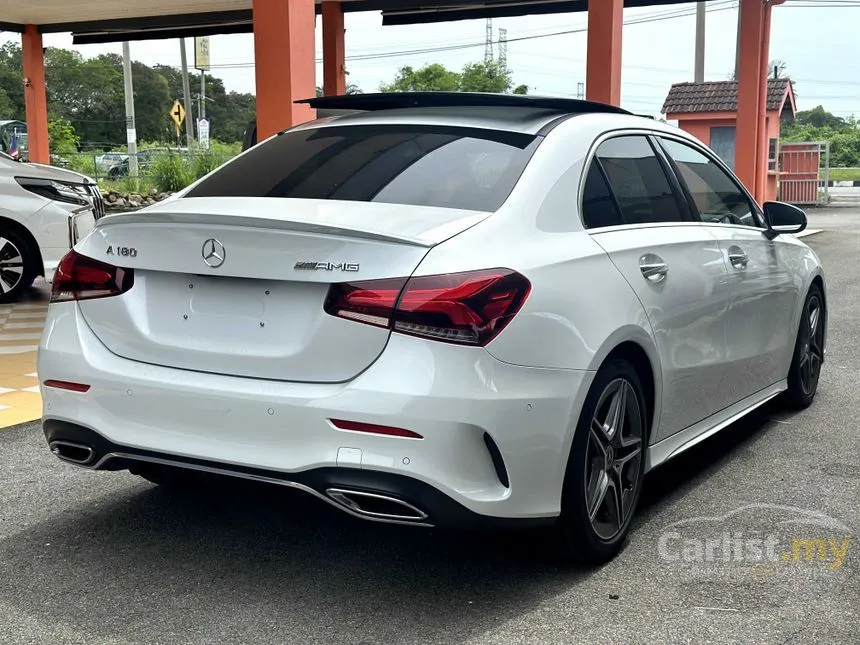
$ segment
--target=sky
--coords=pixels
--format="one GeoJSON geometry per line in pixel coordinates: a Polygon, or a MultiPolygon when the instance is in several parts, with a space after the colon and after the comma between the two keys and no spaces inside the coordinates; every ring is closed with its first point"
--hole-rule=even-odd
{"type": "MultiPolygon", "coordinates": [[[[860,22],[860,0],[790,0],[773,10],[771,57],[787,63],[786,74],[795,80],[799,110],[822,105],[839,116],[860,115],[860,53],[856,27],[860,22]]],[[[412,26],[382,26],[381,13],[346,13],[346,41],[348,80],[366,92],[378,90],[380,84],[391,80],[401,65],[419,66],[437,62],[455,70],[484,57],[486,21],[476,20],[412,26]],[[428,51],[449,46],[457,49],[428,51]]],[[[637,113],[658,116],[671,83],[694,80],[695,4],[677,5],[624,10],[622,106],[637,113]]],[[[499,28],[507,31],[507,61],[516,85],[527,84],[531,94],[576,98],[580,84],[585,82],[586,13],[495,19],[493,23],[494,40],[499,38],[499,28]]],[[[726,80],[734,70],[738,11],[736,0],[718,0],[708,3],[706,38],[706,80],[726,80]]],[[[253,37],[249,34],[212,36],[210,45],[213,74],[222,78],[228,90],[254,92],[253,37]]],[[[132,57],[144,63],[180,66],[179,40],[131,42],[132,57]]],[[[46,34],[45,45],[78,49],[86,57],[108,52],[121,53],[121,44],[72,46],[71,34],[46,34]]],[[[317,18],[317,79],[321,86],[322,66],[321,20],[317,18]]],[[[0,41],[16,38],[18,34],[0,33],[0,41]]],[[[190,61],[193,57],[193,40],[186,41],[190,61]]]]}

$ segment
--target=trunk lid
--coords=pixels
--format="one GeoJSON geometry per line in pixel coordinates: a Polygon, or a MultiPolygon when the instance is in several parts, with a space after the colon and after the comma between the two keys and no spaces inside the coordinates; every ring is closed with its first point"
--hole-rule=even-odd
{"type": "Polygon", "coordinates": [[[489,213],[375,203],[259,198],[185,198],[142,211],[103,218],[77,249],[83,255],[134,270],[134,287],[122,296],[79,302],[82,313],[95,334],[113,353],[136,361],[204,372],[289,381],[340,382],[354,377],[375,361],[384,348],[390,331],[330,316],[322,308],[331,283],[410,276],[430,248],[484,219],[489,213]]]}

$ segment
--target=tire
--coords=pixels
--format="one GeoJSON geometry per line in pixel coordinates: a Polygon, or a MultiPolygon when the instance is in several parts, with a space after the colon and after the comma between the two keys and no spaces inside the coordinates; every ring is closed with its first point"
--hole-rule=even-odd
{"type": "Polygon", "coordinates": [[[38,256],[26,239],[15,230],[0,231],[0,303],[7,303],[16,301],[24,291],[30,288],[39,272],[38,261],[38,256]]]}
{"type": "Polygon", "coordinates": [[[783,401],[788,407],[799,410],[809,407],[814,400],[820,376],[820,371],[824,361],[824,334],[826,322],[826,311],[822,291],[817,285],[812,285],[804,302],[791,364],[787,379],[788,388],[783,395],[783,401]]]}
{"type": "Polygon", "coordinates": [[[626,538],[638,503],[643,481],[649,426],[644,391],[636,371],[627,360],[614,358],[606,362],[597,373],[584,403],[576,429],[564,483],[561,514],[556,528],[557,554],[564,561],[595,565],[609,561],[620,551],[626,538]],[[609,423],[616,405],[623,407],[623,423],[609,423]],[[601,482],[605,482],[605,496],[600,496],[601,482]],[[621,513],[613,513],[619,506],[619,498],[621,513]],[[620,489],[621,496],[614,495],[620,489]],[[623,399],[618,400],[623,390],[623,399]]]}

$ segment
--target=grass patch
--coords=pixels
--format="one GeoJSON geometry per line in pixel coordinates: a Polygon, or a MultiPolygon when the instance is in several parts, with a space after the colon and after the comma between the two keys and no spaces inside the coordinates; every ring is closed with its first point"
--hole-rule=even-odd
{"type": "Polygon", "coordinates": [[[118,180],[105,180],[99,183],[104,190],[113,191],[122,194],[139,194],[143,196],[147,196],[152,188],[158,189],[154,181],[148,177],[142,177],[136,180],[131,178],[126,177],[118,180]]]}
{"type": "Polygon", "coordinates": [[[860,181],[860,168],[830,168],[830,179],[833,181],[860,181]]]}

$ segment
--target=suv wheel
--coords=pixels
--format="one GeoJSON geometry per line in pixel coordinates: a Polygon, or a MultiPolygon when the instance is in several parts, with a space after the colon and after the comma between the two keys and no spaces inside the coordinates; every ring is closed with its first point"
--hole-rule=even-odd
{"type": "Polygon", "coordinates": [[[14,302],[21,294],[25,290],[31,286],[38,272],[37,264],[38,260],[36,255],[23,238],[16,231],[7,231],[0,234],[0,303],[14,302]]]}

